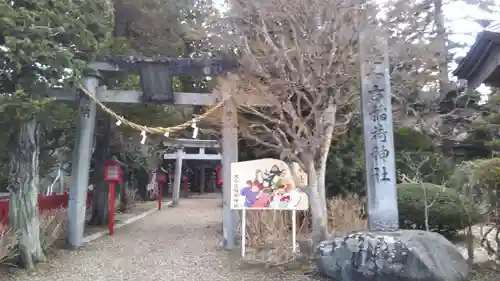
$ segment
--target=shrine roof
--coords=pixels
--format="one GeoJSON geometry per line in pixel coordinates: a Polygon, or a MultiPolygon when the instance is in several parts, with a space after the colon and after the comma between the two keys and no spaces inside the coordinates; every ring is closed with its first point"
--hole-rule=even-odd
{"type": "MultiPolygon", "coordinates": [[[[500,21],[492,23],[481,32],[476,38],[475,42],[453,73],[456,76],[460,79],[466,79],[469,81],[474,78],[478,78],[479,74],[486,66],[490,59],[498,53],[500,53],[500,21]]],[[[498,78],[498,69],[491,69],[487,75],[480,79],[484,81],[477,81],[475,86],[477,86],[483,82],[490,85],[498,85],[500,81],[498,78]]],[[[495,68],[497,68],[496,64],[495,68]]]]}

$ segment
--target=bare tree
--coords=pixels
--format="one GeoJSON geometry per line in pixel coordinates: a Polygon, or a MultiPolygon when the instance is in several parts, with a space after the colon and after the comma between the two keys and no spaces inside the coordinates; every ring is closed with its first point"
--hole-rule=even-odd
{"type": "MultiPolygon", "coordinates": [[[[218,25],[227,29],[213,36],[223,39],[222,45],[229,49],[239,57],[241,67],[238,79],[227,79],[222,83],[232,83],[238,96],[244,94],[254,97],[260,97],[264,106],[258,107],[236,101],[239,111],[240,135],[263,149],[275,151],[277,156],[286,161],[299,163],[308,174],[309,182],[308,190],[313,218],[313,240],[316,242],[326,237],[325,173],[327,157],[331,141],[344,133],[352,116],[358,114],[359,82],[358,33],[369,24],[374,24],[377,10],[384,9],[386,18],[377,20],[377,29],[388,30],[391,59],[390,68],[395,120],[405,126],[430,131],[421,124],[421,116],[408,118],[414,103],[423,103],[419,93],[425,92],[424,86],[436,84],[435,46],[424,40],[429,18],[418,16],[430,8],[424,5],[403,5],[405,1],[398,1],[399,5],[392,7],[382,7],[369,1],[351,0],[256,0],[250,1],[232,0],[226,18],[230,22],[218,25]]],[[[430,105],[434,115],[442,115],[430,105]]],[[[433,118],[429,123],[435,126],[436,122],[433,118]]]]}
{"type": "Polygon", "coordinates": [[[239,79],[228,79],[222,83],[233,83],[238,92],[262,98],[265,106],[259,107],[236,102],[239,109],[240,134],[245,138],[261,146],[276,151],[280,158],[286,161],[299,163],[308,175],[309,182],[308,191],[313,219],[313,242],[317,242],[327,237],[327,209],[325,197],[325,178],[327,157],[332,139],[344,132],[357,107],[359,82],[357,51],[358,30],[365,20],[367,9],[358,9],[363,2],[355,0],[332,1],[328,0],[266,0],[244,1],[235,0],[230,2],[232,9],[229,14],[232,31],[232,43],[240,58],[241,69],[239,79]]]}

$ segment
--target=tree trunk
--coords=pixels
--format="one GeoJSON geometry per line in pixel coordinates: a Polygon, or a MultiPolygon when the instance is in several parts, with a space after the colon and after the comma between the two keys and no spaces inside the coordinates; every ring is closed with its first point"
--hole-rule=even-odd
{"type": "Polygon", "coordinates": [[[440,100],[444,99],[450,89],[449,73],[448,68],[448,56],[447,37],[445,25],[444,21],[443,4],[443,0],[434,0],[434,19],[436,26],[436,36],[435,40],[439,47],[439,53],[436,55],[438,59],[439,81],[440,100]]]}
{"type": "Polygon", "coordinates": [[[94,188],[92,196],[92,215],[89,221],[88,225],[105,225],[108,223],[109,213],[109,187],[107,183],[102,180],[99,180],[98,183],[94,184],[94,188]]]}
{"type": "Polygon", "coordinates": [[[122,168],[124,173],[124,178],[120,184],[119,192],[119,201],[120,199],[119,207],[119,211],[123,213],[124,212],[126,211],[130,202],[128,202],[128,195],[129,189],[131,184],[133,184],[132,179],[132,172],[129,172],[127,168],[123,167],[122,168]]]}
{"type": "Polygon", "coordinates": [[[138,191],[139,189],[139,194],[142,200],[146,201],[147,199],[147,186],[149,182],[149,175],[146,170],[141,167],[140,167],[137,172],[137,176],[136,180],[138,191]]]}
{"type": "Polygon", "coordinates": [[[469,225],[467,227],[467,237],[466,241],[467,245],[467,254],[468,252],[467,259],[468,265],[469,265],[471,269],[473,265],[474,267],[474,255],[475,249],[474,245],[475,241],[475,238],[472,231],[472,225],[470,222],[469,225]]]}
{"type": "Polygon", "coordinates": [[[320,157],[315,161],[309,163],[307,168],[308,174],[309,184],[308,193],[311,207],[313,244],[314,248],[319,242],[328,238],[328,213],[326,199],[326,187],[325,183],[326,175],[326,168],[329,151],[334,132],[336,111],[336,107],[333,102],[333,100],[329,100],[329,105],[324,112],[325,136],[324,142],[322,143],[320,157]]]}
{"type": "Polygon", "coordinates": [[[19,236],[19,242],[18,246],[20,261],[23,266],[30,270],[34,269],[35,263],[45,261],[45,256],[42,249],[40,234],[40,223],[38,215],[38,193],[39,177],[38,173],[39,165],[38,126],[34,115],[32,119],[22,124],[19,130],[12,135],[9,143],[10,163],[10,170],[11,176],[9,180],[11,195],[9,206],[9,215],[10,225],[19,236]]]}
{"type": "Polygon", "coordinates": [[[426,231],[430,231],[429,228],[429,206],[427,194],[427,189],[424,183],[422,181],[420,184],[423,191],[424,199],[424,220],[426,231]]]}
{"type": "Polygon", "coordinates": [[[308,171],[309,186],[307,190],[311,208],[312,222],[312,238],[313,248],[320,242],[328,238],[328,228],[327,224],[328,220],[327,214],[326,199],[320,190],[325,188],[325,179],[321,174],[321,172],[316,170],[316,168],[312,167],[308,171]]]}
{"type": "Polygon", "coordinates": [[[109,155],[110,122],[110,117],[101,112],[98,116],[97,127],[96,145],[94,161],[94,171],[92,181],[94,184],[94,188],[92,196],[92,216],[89,222],[90,225],[105,225],[108,223],[109,213],[109,184],[104,181],[104,163],[107,159],[109,155]]]}

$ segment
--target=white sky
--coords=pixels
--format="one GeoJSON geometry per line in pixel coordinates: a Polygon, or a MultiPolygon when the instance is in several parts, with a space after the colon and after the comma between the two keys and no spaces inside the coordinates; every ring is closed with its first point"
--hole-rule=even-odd
{"type": "MultiPolygon", "coordinates": [[[[481,19],[500,20],[500,12],[496,15],[490,15],[481,11],[480,9],[472,5],[468,5],[463,2],[455,2],[451,4],[447,4],[444,11],[445,12],[445,16],[448,22],[448,26],[455,35],[451,35],[450,39],[457,42],[467,43],[470,47],[474,42],[476,35],[482,30],[481,26],[473,21],[473,19],[481,19]]],[[[465,55],[468,49],[468,48],[459,53],[461,55],[465,55]]],[[[500,0],[496,0],[496,1],[500,6],[500,0]]]]}
{"type": "MultiPolygon", "coordinates": [[[[447,23],[453,34],[449,38],[454,41],[466,43],[470,47],[473,43],[477,34],[482,30],[481,26],[473,21],[472,19],[483,19],[500,20],[500,12],[496,15],[489,15],[483,12],[478,8],[472,5],[468,5],[463,2],[455,2],[445,5],[444,10],[447,23]]],[[[225,0],[214,0],[214,4],[221,10],[225,10],[225,0]]],[[[462,56],[467,52],[468,48],[456,53],[462,56]]],[[[495,0],[498,4],[500,7],[500,0],[495,0]]],[[[381,2],[385,0],[377,0],[381,2]]]]}

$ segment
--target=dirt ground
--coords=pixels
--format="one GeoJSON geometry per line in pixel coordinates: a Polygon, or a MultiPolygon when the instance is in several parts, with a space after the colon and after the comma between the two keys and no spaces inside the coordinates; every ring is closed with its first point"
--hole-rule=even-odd
{"type": "Polygon", "coordinates": [[[471,273],[470,276],[469,280],[474,281],[500,281],[500,267],[493,261],[486,261],[488,262],[483,262],[475,265],[474,268],[471,273]]]}
{"type": "Polygon", "coordinates": [[[20,269],[0,276],[0,280],[25,281],[49,281],[60,280],[83,281],[113,281],[140,280],[144,281],[171,280],[197,281],[202,280],[240,280],[244,281],[277,280],[295,281],[312,280],[300,273],[284,273],[272,270],[242,268],[235,255],[222,249],[220,230],[221,220],[220,195],[204,195],[206,196],[181,200],[179,207],[165,208],[131,224],[118,229],[114,236],[105,236],[94,241],[75,251],[61,250],[46,264],[40,265],[35,273],[28,274],[20,269]]]}
{"type": "MultiPolygon", "coordinates": [[[[239,251],[229,252],[221,248],[221,221],[220,194],[212,194],[180,200],[180,207],[171,208],[165,207],[161,210],[131,224],[118,229],[114,237],[105,236],[93,241],[76,251],[59,250],[48,263],[39,265],[36,272],[28,273],[22,270],[0,270],[0,281],[52,281],[56,280],[91,281],[122,281],[138,279],[142,281],[171,280],[201,281],[206,280],[279,281],[283,280],[294,281],[325,280],[314,276],[306,275],[300,271],[294,270],[265,269],[261,266],[250,266],[240,262],[239,251]]],[[[494,262],[489,261],[478,265],[470,277],[470,281],[500,281],[500,271],[494,262]]],[[[140,210],[156,207],[152,202],[136,207],[140,210]]],[[[136,212],[122,215],[124,220],[136,212]]]]}

